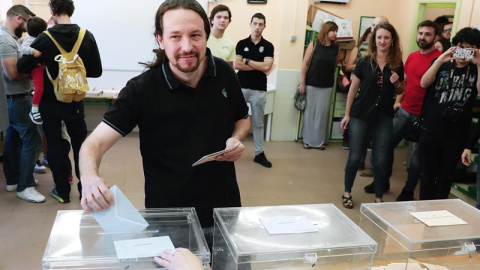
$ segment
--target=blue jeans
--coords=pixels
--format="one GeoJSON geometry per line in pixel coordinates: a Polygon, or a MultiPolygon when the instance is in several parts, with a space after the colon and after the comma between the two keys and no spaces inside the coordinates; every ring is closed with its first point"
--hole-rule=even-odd
{"type": "Polygon", "coordinates": [[[252,129],[253,133],[255,152],[255,156],[265,151],[263,146],[264,142],[264,110],[266,102],[266,98],[267,92],[263,91],[241,88],[246,102],[250,104],[251,112],[252,129]]]}
{"type": "MultiPolygon", "coordinates": [[[[476,183],[477,187],[477,197],[476,208],[480,210],[480,162],[477,162],[477,179],[476,183]]],[[[480,154],[480,149],[479,151],[479,156],[480,154]]]]}
{"type": "MultiPolygon", "coordinates": [[[[393,150],[408,133],[412,126],[417,121],[419,116],[414,114],[410,114],[401,107],[397,111],[394,119],[393,120],[393,139],[392,152],[390,168],[388,178],[390,178],[392,174],[392,169],[394,158],[394,152],[393,150]]],[[[418,155],[418,143],[412,142],[411,162],[406,183],[406,186],[409,191],[414,191],[420,177],[422,168],[421,169],[420,161],[418,155]]]]}
{"type": "Polygon", "coordinates": [[[28,187],[33,187],[35,184],[33,175],[34,167],[40,153],[42,142],[39,131],[39,127],[32,122],[29,116],[32,104],[31,95],[12,99],[7,98],[8,115],[10,123],[6,130],[5,147],[4,151],[3,164],[4,173],[7,181],[7,185],[11,185],[18,184],[17,188],[17,192],[21,192],[28,187]]]}
{"type": "Polygon", "coordinates": [[[359,163],[368,140],[366,140],[367,136],[371,136],[372,146],[372,160],[375,171],[374,175],[375,195],[376,198],[383,198],[383,186],[388,180],[388,169],[389,162],[388,158],[392,149],[393,120],[392,117],[382,112],[375,112],[370,118],[366,120],[350,117],[349,128],[350,135],[349,139],[350,145],[350,152],[347,161],[344,183],[345,187],[344,192],[351,192],[356,175],[359,163]]]}

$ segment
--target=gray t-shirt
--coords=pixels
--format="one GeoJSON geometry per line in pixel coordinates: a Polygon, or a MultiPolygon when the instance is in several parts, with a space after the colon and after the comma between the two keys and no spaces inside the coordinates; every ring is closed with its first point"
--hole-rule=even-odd
{"type": "MultiPolygon", "coordinates": [[[[21,56],[20,49],[20,45],[17,38],[12,31],[4,26],[0,26],[0,55],[2,59],[9,58],[14,58],[19,59],[21,56]]],[[[6,94],[9,95],[28,93],[32,90],[32,79],[16,80],[10,80],[6,74],[4,69],[4,79],[6,90],[6,94]]]]}

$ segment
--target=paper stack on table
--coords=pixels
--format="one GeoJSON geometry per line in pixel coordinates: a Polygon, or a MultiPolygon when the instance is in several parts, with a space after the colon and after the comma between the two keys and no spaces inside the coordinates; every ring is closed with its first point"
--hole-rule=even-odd
{"type": "Polygon", "coordinates": [[[102,88],[92,88],[94,89],[90,89],[90,91],[86,92],[86,97],[95,97],[101,95],[103,92],[104,91],[100,89],[102,88]]]}

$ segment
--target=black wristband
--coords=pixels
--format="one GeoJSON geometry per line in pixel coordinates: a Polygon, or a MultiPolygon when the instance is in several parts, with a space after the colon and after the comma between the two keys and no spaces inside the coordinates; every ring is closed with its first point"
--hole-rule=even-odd
{"type": "Polygon", "coordinates": [[[247,58],[246,58],[245,59],[245,63],[247,66],[249,62],[251,60],[247,58]]]}

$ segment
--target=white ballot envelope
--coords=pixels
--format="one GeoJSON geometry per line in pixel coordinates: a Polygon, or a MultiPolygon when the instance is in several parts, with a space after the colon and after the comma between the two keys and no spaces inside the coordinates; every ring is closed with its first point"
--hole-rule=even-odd
{"type": "Polygon", "coordinates": [[[133,205],[116,185],[115,185],[109,189],[114,199],[113,205],[101,212],[94,211],[92,215],[107,233],[120,232],[138,233],[145,229],[149,225],[133,205]]]}
{"type": "Polygon", "coordinates": [[[192,163],[192,167],[202,164],[207,162],[214,161],[216,157],[220,155],[231,151],[237,148],[240,144],[238,143],[233,146],[224,150],[220,151],[204,156],[197,161],[193,164],[192,163]]]}
{"type": "Polygon", "coordinates": [[[134,259],[159,256],[163,252],[166,250],[171,250],[175,249],[175,248],[169,236],[163,236],[161,237],[157,237],[137,239],[114,241],[114,244],[116,251],[118,259],[134,259]]]}

